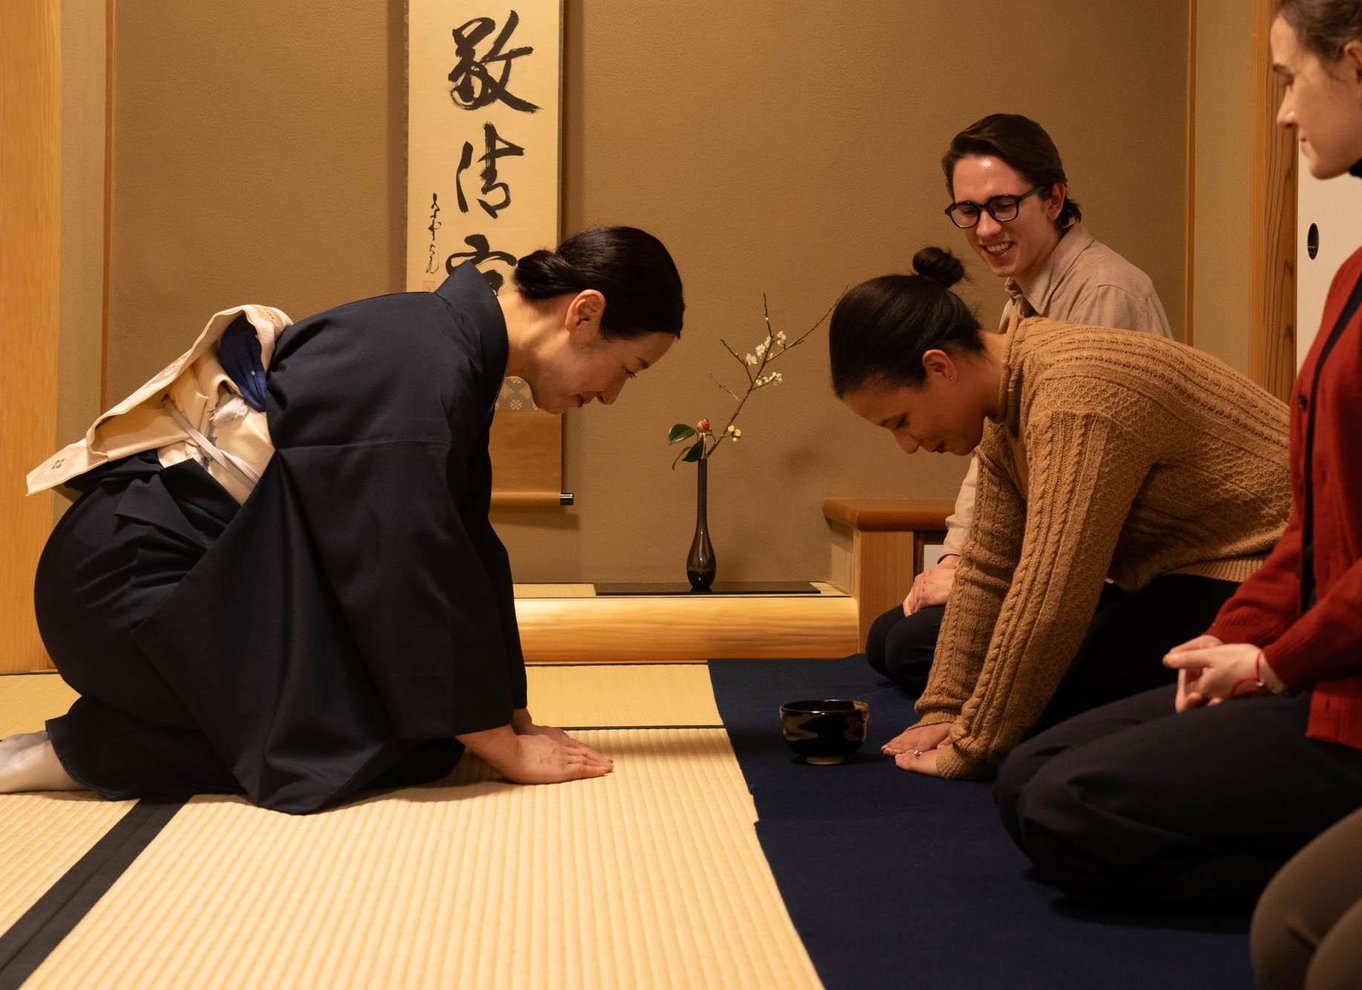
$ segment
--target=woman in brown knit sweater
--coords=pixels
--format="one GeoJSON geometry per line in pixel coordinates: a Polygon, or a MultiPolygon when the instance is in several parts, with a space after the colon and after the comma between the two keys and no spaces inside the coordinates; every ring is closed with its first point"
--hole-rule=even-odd
{"type": "Polygon", "coordinates": [[[829,331],[834,390],[856,414],[891,431],[903,450],[967,455],[977,447],[979,470],[975,522],[965,546],[927,686],[916,707],[922,719],[884,747],[902,769],[953,778],[990,777],[1008,751],[1030,733],[1094,706],[1166,683],[1171,675],[1158,661],[1167,650],[1202,631],[1241,581],[1254,571],[1281,533],[1290,509],[1285,405],[1216,359],[1166,339],[1034,319],[1019,320],[1000,334],[984,333],[965,303],[949,289],[964,275],[962,265],[948,252],[928,247],[913,260],[917,275],[880,277],[853,288],[836,307],[829,331]]]}

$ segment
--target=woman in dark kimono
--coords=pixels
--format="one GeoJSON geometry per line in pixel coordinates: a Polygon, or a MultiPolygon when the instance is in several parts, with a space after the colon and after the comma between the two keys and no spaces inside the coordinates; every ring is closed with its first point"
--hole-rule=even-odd
{"type": "MultiPolygon", "coordinates": [[[[84,494],[54,529],[37,570],[35,607],[44,641],[61,674],[81,695],[68,714],[48,722],[47,730],[0,742],[0,791],[86,787],[112,799],[243,791],[260,806],[309,813],[369,788],[430,781],[449,772],[467,748],[513,782],[550,782],[604,775],[611,760],[555,729],[535,724],[530,715],[507,556],[488,519],[491,484],[488,432],[503,376],[525,378],[539,407],[552,412],[615,399],[627,380],[660,359],[681,331],[683,305],[681,279],[661,242],[633,228],[600,228],[519,260],[513,282],[496,295],[471,263],[457,268],[434,293],[404,293],[347,304],[283,329],[262,367],[256,345],[244,361],[227,358],[231,329],[222,337],[221,362],[247,402],[256,381],[272,448],[252,489],[236,496],[210,474],[214,464],[198,454],[171,464],[154,449],[111,461],[65,482],[84,494]]],[[[214,446],[188,423],[186,433],[214,446]]]]}

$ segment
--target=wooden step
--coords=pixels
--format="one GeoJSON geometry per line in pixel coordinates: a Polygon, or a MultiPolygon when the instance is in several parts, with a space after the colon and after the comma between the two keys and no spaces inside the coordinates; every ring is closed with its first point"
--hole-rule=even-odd
{"type": "Polygon", "coordinates": [[[842,657],[857,650],[857,612],[855,600],[828,583],[815,583],[810,594],[609,595],[597,597],[591,585],[516,585],[516,608],[524,653],[528,662],[571,662],[688,661],[723,658],[842,657]]]}

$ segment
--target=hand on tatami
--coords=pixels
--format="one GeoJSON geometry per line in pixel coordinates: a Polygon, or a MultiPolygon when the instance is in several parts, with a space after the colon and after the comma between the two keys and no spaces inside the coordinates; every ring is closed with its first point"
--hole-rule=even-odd
{"type": "Polygon", "coordinates": [[[517,735],[542,735],[566,741],[570,740],[565,731],[558,728],[535,723],[527,709],[516,709],[513,713],[511,727],[517,735]]]}
{"type": "Polygon", "coordinates": [[[613,771],[613,761],[585,744],[574,740],[562,733],[560,738],[543,734],[528,734],[515,736],[518,745],[514,766],[499,769],[512,782],[528,784],[548,783],[603,776],[613,771]]]}
{"type": "Polygon", "coordinates": [[[943,722],[926,725],[917,725],[911,726],[885,744],[881,750],[883,754],[896,757],[903,754],[911,755],[916,750],[924,754],[941,746],[949,744],[950,722],[943,722]]]}
{"type": "Polygon", "coordinates": [[[938,564],[926,569],[916,577],[903,605],[904,615],[911,615],[927,606],[944,604],[948,599],[954,584],[957,563],[960,558],[956,555],[950,555],[942,558],[938,564]]]}
{"type": "Polygon", "coordinates": [[[514,730],[510,724],[498,728],[459,736],[459,740],[472,752],[482,758],[497,772],[513,782],[527,784],[549,783],[603,776],[613,770],[613,761],[585,744],[572,739],[560,730],[544,726],[533,726],[540,731],[522,733],[514,730]]]}
{"type": "Polygon", "coordinates": [[[1258,693],[1257,680],[1261,676],[1264,688],[1276,693],[1285,687],[1266,662],[1259,659],[1260,649],[1256,645],[1244,643],[1225,644],[1216,636],[1204,635],[1173,648],[1163,659],[1165,665],[1178,671],[1178,684],[1175,700],[1175,711],[1182,712],[1205,705],[1214,705],[1241,693],[1258,693]]]}

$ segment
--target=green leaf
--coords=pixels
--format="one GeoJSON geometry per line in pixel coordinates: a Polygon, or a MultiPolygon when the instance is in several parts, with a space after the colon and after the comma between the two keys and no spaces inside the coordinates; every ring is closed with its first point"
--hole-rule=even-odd
{"type": "Polygon", "coordinates": [[[690,462],[699,461],[702,457],[702,452],[704,444],[703,438],[695,440],[695,443],[679,452],[673,460],[671,467],[674,471],[677,463],[683,460],[690,462]]]}
{"type": "Polygon", "coordinates": [[[668,444],[676,444],[696,435],[696,429],[688,424],[678,423],[671,426],[668,436],[668,444]]]}

